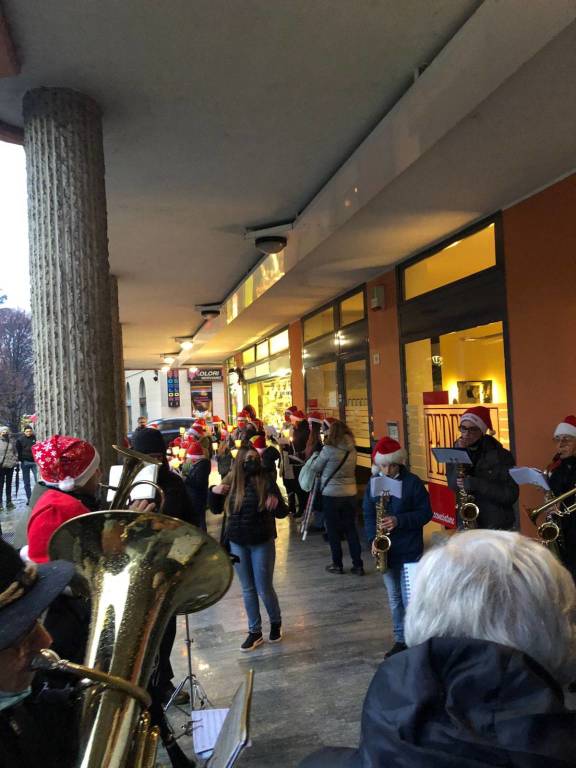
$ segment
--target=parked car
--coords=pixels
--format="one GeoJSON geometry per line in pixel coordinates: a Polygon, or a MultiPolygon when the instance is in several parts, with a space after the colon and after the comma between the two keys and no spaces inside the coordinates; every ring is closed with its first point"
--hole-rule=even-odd
{"type": "MultiPolygon", "coordinates": [[[[148,421],[148,427],[156,428],[160,431],[164,439],[166,446],[175,438],[180,436],[180,428],[184,427],[186,431],[190,428],[196,419],[191,417],[183,417],[179,418],[153,419],[148,421]]],[[[128,440],[132,446],[133,432],[128,433],[128,440]]]]}

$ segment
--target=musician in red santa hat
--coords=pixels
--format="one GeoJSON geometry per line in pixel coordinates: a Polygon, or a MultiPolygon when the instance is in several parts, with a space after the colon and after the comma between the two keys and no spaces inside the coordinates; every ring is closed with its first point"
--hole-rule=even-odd
{"type": "MultiPolygon", "coordinates": [[[[547,469],[548,481],[553,494],[557,497],[576,487],[576,415],[568,415],[557,426],[554,432],[554,439],[556,446],[555,454],[551,463],[547,469]]],[[[554,517],[554,521],[560,526],[561,534],[558,540],[560,559],[576,581],[576,513],[554,517]]],[[[567,505],[574,505],[576,496],[567,498],[566,503],[559,504],[565,510],[567,505]]]]}
{"type": "Polygon", "coordinates": [[[472,497],[479,510],[476,527],[483,528],[510,530],[516,527],[516,515],[514,506],[518,498],[518,486],[510,476],[509,471],[515,464],[514,456],[501,443],[492,436],[493,432],[490,411],[486,406],[476,406],[468,409],[460,417],[460,438],[454,443],[456,448],[465,448],[473,464],[466,466],[466,473],[464,477],[459,476],[458,466],[453,464],[447,465],[447,478],[449,487],[456,492],[464,488],[472,497]]]}

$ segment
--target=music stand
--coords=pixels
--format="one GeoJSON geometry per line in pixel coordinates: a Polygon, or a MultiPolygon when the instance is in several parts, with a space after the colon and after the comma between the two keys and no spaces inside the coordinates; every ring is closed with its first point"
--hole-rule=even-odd
{"type": "MultiPolygon", "coordinates": [[[[183,727],[184,731],[183,735],[191,735],[192,731],[192,717],[195,710],[208,708],[212,706],[206,692],[196,676],[193,672],[192,663],[191,646],[193,642],[190,634],[189,623],[189,615],[184,613],[185,621],[185,641],[187,656],[188,673],[176,687],[170,698],[163,708],[166,712],[180,692],[188,685],[189,701],[188,705],[189,711],[189,716],[188,723],[183,727]]],[[[183,706],[177,705],[179,709],[183,709],[183,706]]]]}

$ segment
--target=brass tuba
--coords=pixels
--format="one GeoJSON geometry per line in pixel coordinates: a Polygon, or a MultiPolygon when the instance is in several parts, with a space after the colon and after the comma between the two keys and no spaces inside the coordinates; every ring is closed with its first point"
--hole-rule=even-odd
{"type": "MultiPolygon", "coordinates": [[[[123,509],[91,513],[69,520],[55,532],[48,547],[51,558],[75,562],[85,592],[91,598],[92,616],[84,667],[52,660],[52,664],[92,679],[99,683],[87,687],[83,693],[77,768],[147,768],[154,765],[157,734],[149,725],[147,688],[158,649],[169,619],[175,614],[200,611],[218,601],[228,590],[233,575],[229,556],[215,540],[190,524],[156,513],[144,514],[123,509]]],[[[133,477],[149,457],[136,458],[130,451],[128,471],[133,477]]],[[[129,484],[123,477],[114,503],[121,503],[124,495],[129,493],[129,484]]],[[[46,668],[51,663],[44,653],[44,661],[36,662],[46,668]]]]}
{"type": "MultiPolygon", "coordinates": [[[[475,501],[474,497],[463,488],[459,488],[457,492],[456,508],[457,514],[461,521],[463,529],[473,529],[477,528],[477,519],[479,515],[479,508],[475,501]]],[[[458,464],[458,477],[462,479],[466,476],[465,464],[458,464]]]]}
{"type": "Polygon", "coordinates": [[[388,535],[384,527],[383,521],[387,514],[390,497],[389,491],[384,491],[380,496],[376,504],[376,535],[373,542],[373,547],[375,551],[376,568],[381,573],[385,573],[388,569],[388,552],[391,547],[391,539],[388,535]]]}

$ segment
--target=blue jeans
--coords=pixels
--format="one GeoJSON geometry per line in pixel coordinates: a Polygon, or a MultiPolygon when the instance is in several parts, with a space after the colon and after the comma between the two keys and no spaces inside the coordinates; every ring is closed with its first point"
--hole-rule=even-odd
{"type": "Polygon", "coordinates": [[[231,553],[239,557],[240,562],[236,563],[235,567],[242,586],[244,603],[248,618],[249,632],[259,634],[262,630],[262,623],[259,604],[259,597],[263,602],[269,617],[270,623],[281,623],[281,613],[278,598],[273,585],[273,576],[275,561],[275,543],[272,539],[265,543],[257,545],[241,545],[230,542],[231,553]]]}
{"type": "Polygon", "coordinates": [[[30,501],[31,492],[30,473],[32,473],[34,477],[35,483],[37,482],[37,466],[35,462],[32,462],[23,460],[21,463],[22,471],[23,483],[28,503],[30,501]]]}
{"type": "Polygon", "coordinates": [[[400,565],[388,569],[383,575],[383,579],[388,595],[388,599],[392,617],[394,640],[398,642],[404,643],[404,626],[405,612],[408,602],[408,596],[406,592],[406,588],[402,574],[402,566],[400,565]]]}
{"type": "Polygon", "coordinates": [[[351,558],[354,567],[363,567],[363,562],[361,556],[361,546],[355,522],[356,514],[356,496],[338,497],[322,496],[322,509],[324,513],[326,526],[333,564],[339,567],[343,566],[343,554],[340,539],[340,532],[344,533],[347,540],[351,558]]]}

